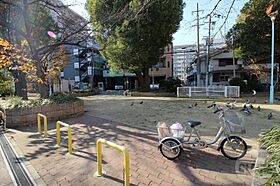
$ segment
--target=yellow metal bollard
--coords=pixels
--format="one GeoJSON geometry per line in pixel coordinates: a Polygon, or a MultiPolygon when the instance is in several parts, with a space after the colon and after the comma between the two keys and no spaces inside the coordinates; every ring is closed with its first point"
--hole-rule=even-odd
{"type": "Polygon", "coordinates": [[[61,140],[60,129],[60,125],[67,127],[68,127],[68,150],[69,154],[72,154],[72,130],[70,126],[70,125],[60,121],[58,121],[56,122],[57,136],[57,146],[60,146],[61,140]]]}
{"type": "Polygon", "coordinates": [[[48,135],[47,129],[48,131],[47,117],[45,115],[38,113],[37,116],[38,129],[38,133],[41,134],[42,133],[41,128],[41,118],[45,119],[44,120],[44,137],[46,138],[48,135]]]}
{"type": "Polygon", "coordinates": [[[102,176],[102,151],[101,147],[102,143],[119,151],[123,152],[124,156],[124,172],[125,186],[129,186],[130,184],[130,167],[129,154],[125,147],[121,146],[118,145],[109,141],[107,141],[104,139],[98,139],[97,142],[97,171],[96,176],[102,176]]]}

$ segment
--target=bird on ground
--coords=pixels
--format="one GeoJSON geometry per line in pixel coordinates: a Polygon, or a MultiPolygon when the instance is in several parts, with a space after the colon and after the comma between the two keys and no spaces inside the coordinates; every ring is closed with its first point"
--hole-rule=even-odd
{"type": "Polygon", "coordinates": [[[192,105],[188,105],[188,108],[192,108],[193,106],[192,105]]]}
{"type": "Polygon", "coordinates": [[[236,100],[232,101],[234,102],[228,102],[226,106],[227,107],[231,109],[233,109],[236,105],[236,100]]]}
{"type": "Polygon", "coordinates": [[[216,103],[214,101],[211,105],[207,106],[207,108],[216,107],[216,103]]]}
{"type": "Polygon", "coordinates": [[[254,107],[251,103],[249,106],[252,110],[254,107]]]}
{"type": "Polygon", "coordinates": [[[142,101],[138,104],[143,104],[143,101],[142,101]]]}
{"type": "Polygon", "coordinates": [[[272,117],[272,113],[269,113],[268,116],[269,121],[272,117]]]}
{"type": "Polygon", "coordinates": [[[261,111],[261,107],[259,105],[257,108],[258,111],[261,111]]]}
{"type": "Polygon", "coordinates": [[[196,101],[194,105],[196,107],[198,105],[196,101]]]}
{"type": "Polygon", "coordinates": [[[265,100],[264,103],[267,104],[268,102],[268,100],[265,100]]]}
{"type": "Polygon", "coordinates": [[[134,105],[134,102],[133,102],[129,105],[132,106],[134,105]]]}

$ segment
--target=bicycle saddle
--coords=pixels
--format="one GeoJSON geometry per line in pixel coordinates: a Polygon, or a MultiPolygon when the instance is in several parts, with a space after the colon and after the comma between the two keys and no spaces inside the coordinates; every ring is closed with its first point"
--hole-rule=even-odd
{"type": "Polygon", "coordinates": [[[194,127],[199,125],[202,123],[199,121],[188,121],[188,125],[192,128],[194,128],[194,127]]]}

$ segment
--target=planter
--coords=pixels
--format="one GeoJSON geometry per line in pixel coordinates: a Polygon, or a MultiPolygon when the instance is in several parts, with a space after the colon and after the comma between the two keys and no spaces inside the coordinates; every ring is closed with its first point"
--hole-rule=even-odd
{"type": "Polygon", "coordinates": [[[7,128],[14,128],[23,126],[32,125],[37,123],[37,114],[39,113],[43,114],[47,116],[48,121],[66,119],[64,118],[76,117],[83,114],[84,112],[84,103],[81,99],[72,103],[56,104],[52,104],[40,106],[29,108],[23,108],[7,109],[5,110],[6,114],[6,124],[7,128]]]}

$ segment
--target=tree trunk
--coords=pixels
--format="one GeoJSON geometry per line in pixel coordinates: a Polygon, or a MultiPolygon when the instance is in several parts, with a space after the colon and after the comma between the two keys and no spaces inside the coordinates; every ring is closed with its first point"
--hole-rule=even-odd
{"type": "Polygon", "coordinates": [[[16,70],[12,72],[12,74],[15,80],[15,95],[20,97],[25,100],[27,100],[28,99],[27,94],[27,85],[24,73],[20,71],[16,70]]]}
{"type": "Polygon", "coordinates": [[[150,81],[149,72],[149,68],[144,68],[142,72],[137,72],[136,74],[139,85],[139,87],[143,89],[147,89],[147,91],[150,87],[150,81]]]}
{"type": "MultiPolygon", "coordinates": [[[[29,0],[23,0],[23,13],[24,23],[26,31],[26,38],[29,44],[30,49],[32,54],[33,59],[36,61],[36,69],[37,69],[36,73],[37,77],[41,78],[43,81],[44,83],[45,81],[45,75],[42,66],[42,62],[39,57],[35,45],[34,41],[31,35],[31,27],[29,17],[29,0]]],[[[47,98],[48,96],[48,87],[46,84],[42,83],[43,84],[38,83],[38,89],[41,98],[47,98]]]]}

